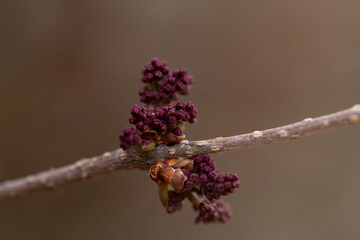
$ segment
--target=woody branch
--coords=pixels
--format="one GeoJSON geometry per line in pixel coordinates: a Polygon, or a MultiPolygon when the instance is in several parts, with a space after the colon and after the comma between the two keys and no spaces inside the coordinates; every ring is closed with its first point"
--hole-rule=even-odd
{"type": "Polygon", "coordinates": [[[315,118],[307,118],[302,121],[279,127],[266,130],[228,137],[219,137],[214,139],[195,141],[190,141],[184,140],[178,144],[171,146],[162,145],[158,146],[152,151],[143,153],[132,150],[126,150],[118,149],[111,152],[107,152],[99,156],[81,159],[73,164],[49,170],[21,178],[0,183],[0,201],[3,201],[15,198],[24,197],[33,193],[50,190],[73,183],[88,180],[121,169],[131,169],[135,168],[148,169],[154,162],[175,157],[186,157],[190,158],[197,155],[209,154],[213,154],[245,148],[254,147],[297,139],[301,137],[324,132],[333,129],[354,124],[360,122],[360,103],[351,108],[327,115],[315,118]]]}

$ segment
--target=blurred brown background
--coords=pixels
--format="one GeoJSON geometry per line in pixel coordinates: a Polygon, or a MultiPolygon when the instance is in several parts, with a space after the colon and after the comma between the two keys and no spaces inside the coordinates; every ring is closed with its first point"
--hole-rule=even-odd
{"type": "MultiPolygon", "coordinates": [[[[239,134],[277,126],[343,109],[360,102],[360,1],[311,0],[299,1],[279,0],[195,1],[2,1],[0,11],[0,134],[0,171],[4,178],[15,178],[46,169],[72,163],[80,158],[93,156],[118,147],[118,135],[128,124],[129,110],[132,105],[139,102],[137,92],[142,85],[140,81],[141,70],[145,62],[154,56],[168,61],[171,68],[187,67],[197,80],[192,89],[191,100],[197,104],[200,113],[198,123],[186,129],[187,139],[202,139],[239,134]]],[[[120,171],[95,180],[65,187],[54,192],[37,194],[25,199],[13,201],[0,205],[0,239],[168,239],[172,240],[193,238],[204,239],[360,239],[360,186],[360,126],[355,126],[287,143],[240,151],[214,156],[221,169],[238,173],[243,185],[238,191],[225,199],[233,208],[233,219],[227,224],[193,225],[195,214],[188,203],[182,211],[169,216],[159,202],[156,185],[150,180],[145,171],[120,171]]]]}

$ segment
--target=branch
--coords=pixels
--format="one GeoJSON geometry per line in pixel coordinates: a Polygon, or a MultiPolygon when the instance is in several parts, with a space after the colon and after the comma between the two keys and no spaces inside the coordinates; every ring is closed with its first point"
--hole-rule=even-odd
{"type": "Polygon", "coordinates": [[[25,177],[0,183],[0,201],[26,196],[32,193],[50,190],[73,183],[88,180],[121,169],[132,169],[134,168],[147,169],[156,161],[176,157],[186,157],[190,158],[197,155],[212,154],[246,148],[254,147],[297,139],[301,137],[324,132],[330,130],[360,122],[360,103],[349,109],[316,118],[308,118],[292,124],[276,128],[228,137],[197,141],[190,141],[184,140],[180,143],[173,146],[160,145],[150,152],[142,153],[131,150],[123,151],[121,148],[111,152],[107,152],[100,156],[82,159],[73,164],[49,170],[25,177]]]}

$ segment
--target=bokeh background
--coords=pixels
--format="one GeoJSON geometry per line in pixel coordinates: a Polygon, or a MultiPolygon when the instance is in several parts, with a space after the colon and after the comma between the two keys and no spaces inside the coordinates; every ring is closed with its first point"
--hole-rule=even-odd
{"type": "MultiPolygon", "coordinates": [[[[171,68],[187,67],[196,79],[190,98],[199,108],[198,123],[187,128],[186,135],[191,140],[233,135],[274,127],[340,110],[360,102],[360,1],[313,0],[295,1],[284,0],[190,1],[103,1],[83,0],[79,1],[2,1],[0,11],[0,170],[2,179],[9,179],[71,163],[83,157],[90,157],[118,147],[118,134],[128,125],[129,109],[135,103],[139,103],[137,92],[142,85],[140,80],[143,64],[154,56],[168,61],[171,68]]],[[[143,170],[119,171],[95,180],[72,185],[50,193],[40,193],[24,199],[0,204],[0,238],[5,240],[30,239],[202,239],[360,239],[360,189],[360,126],[355,126],[295,141],[253,149],[238,151],[214,156],[221,169],[238,173],[243,184],[241,188],[224,199],[232,205],[233,217],[228,224],[194,225],[195,213],[187,203],[181,211],[169,216],[159,203],[157,187],[143,170]]]]}

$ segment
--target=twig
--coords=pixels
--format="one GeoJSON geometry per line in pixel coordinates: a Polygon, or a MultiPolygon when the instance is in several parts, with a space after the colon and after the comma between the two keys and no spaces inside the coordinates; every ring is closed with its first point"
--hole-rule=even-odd
{"type": "Polygon", "coordinates": [[[190,158],[197,155],[219,153],[243,148],[247,148],[297,139],[301,137],[323,132],[360,122],[360,103],[349,109],[316,118],[312,119],[308,118],[303,121],[280,127],[236,136],[197,141],[190,141],[184,140],[180,143],[173,146],[160,145],[150,152],[142,153],[131,150],[123,151],[121,148],[111,152],[107,152],[100,156],[82,159],[70,165],[49,170],[25,177],[0,183],[0,201],[26,196],[32,193],[50,190],[73,183],[90,179],[121,169],[131,169],[135,168],[148,169],[155,161],[176,157],[186,157],[190,158]]]}

